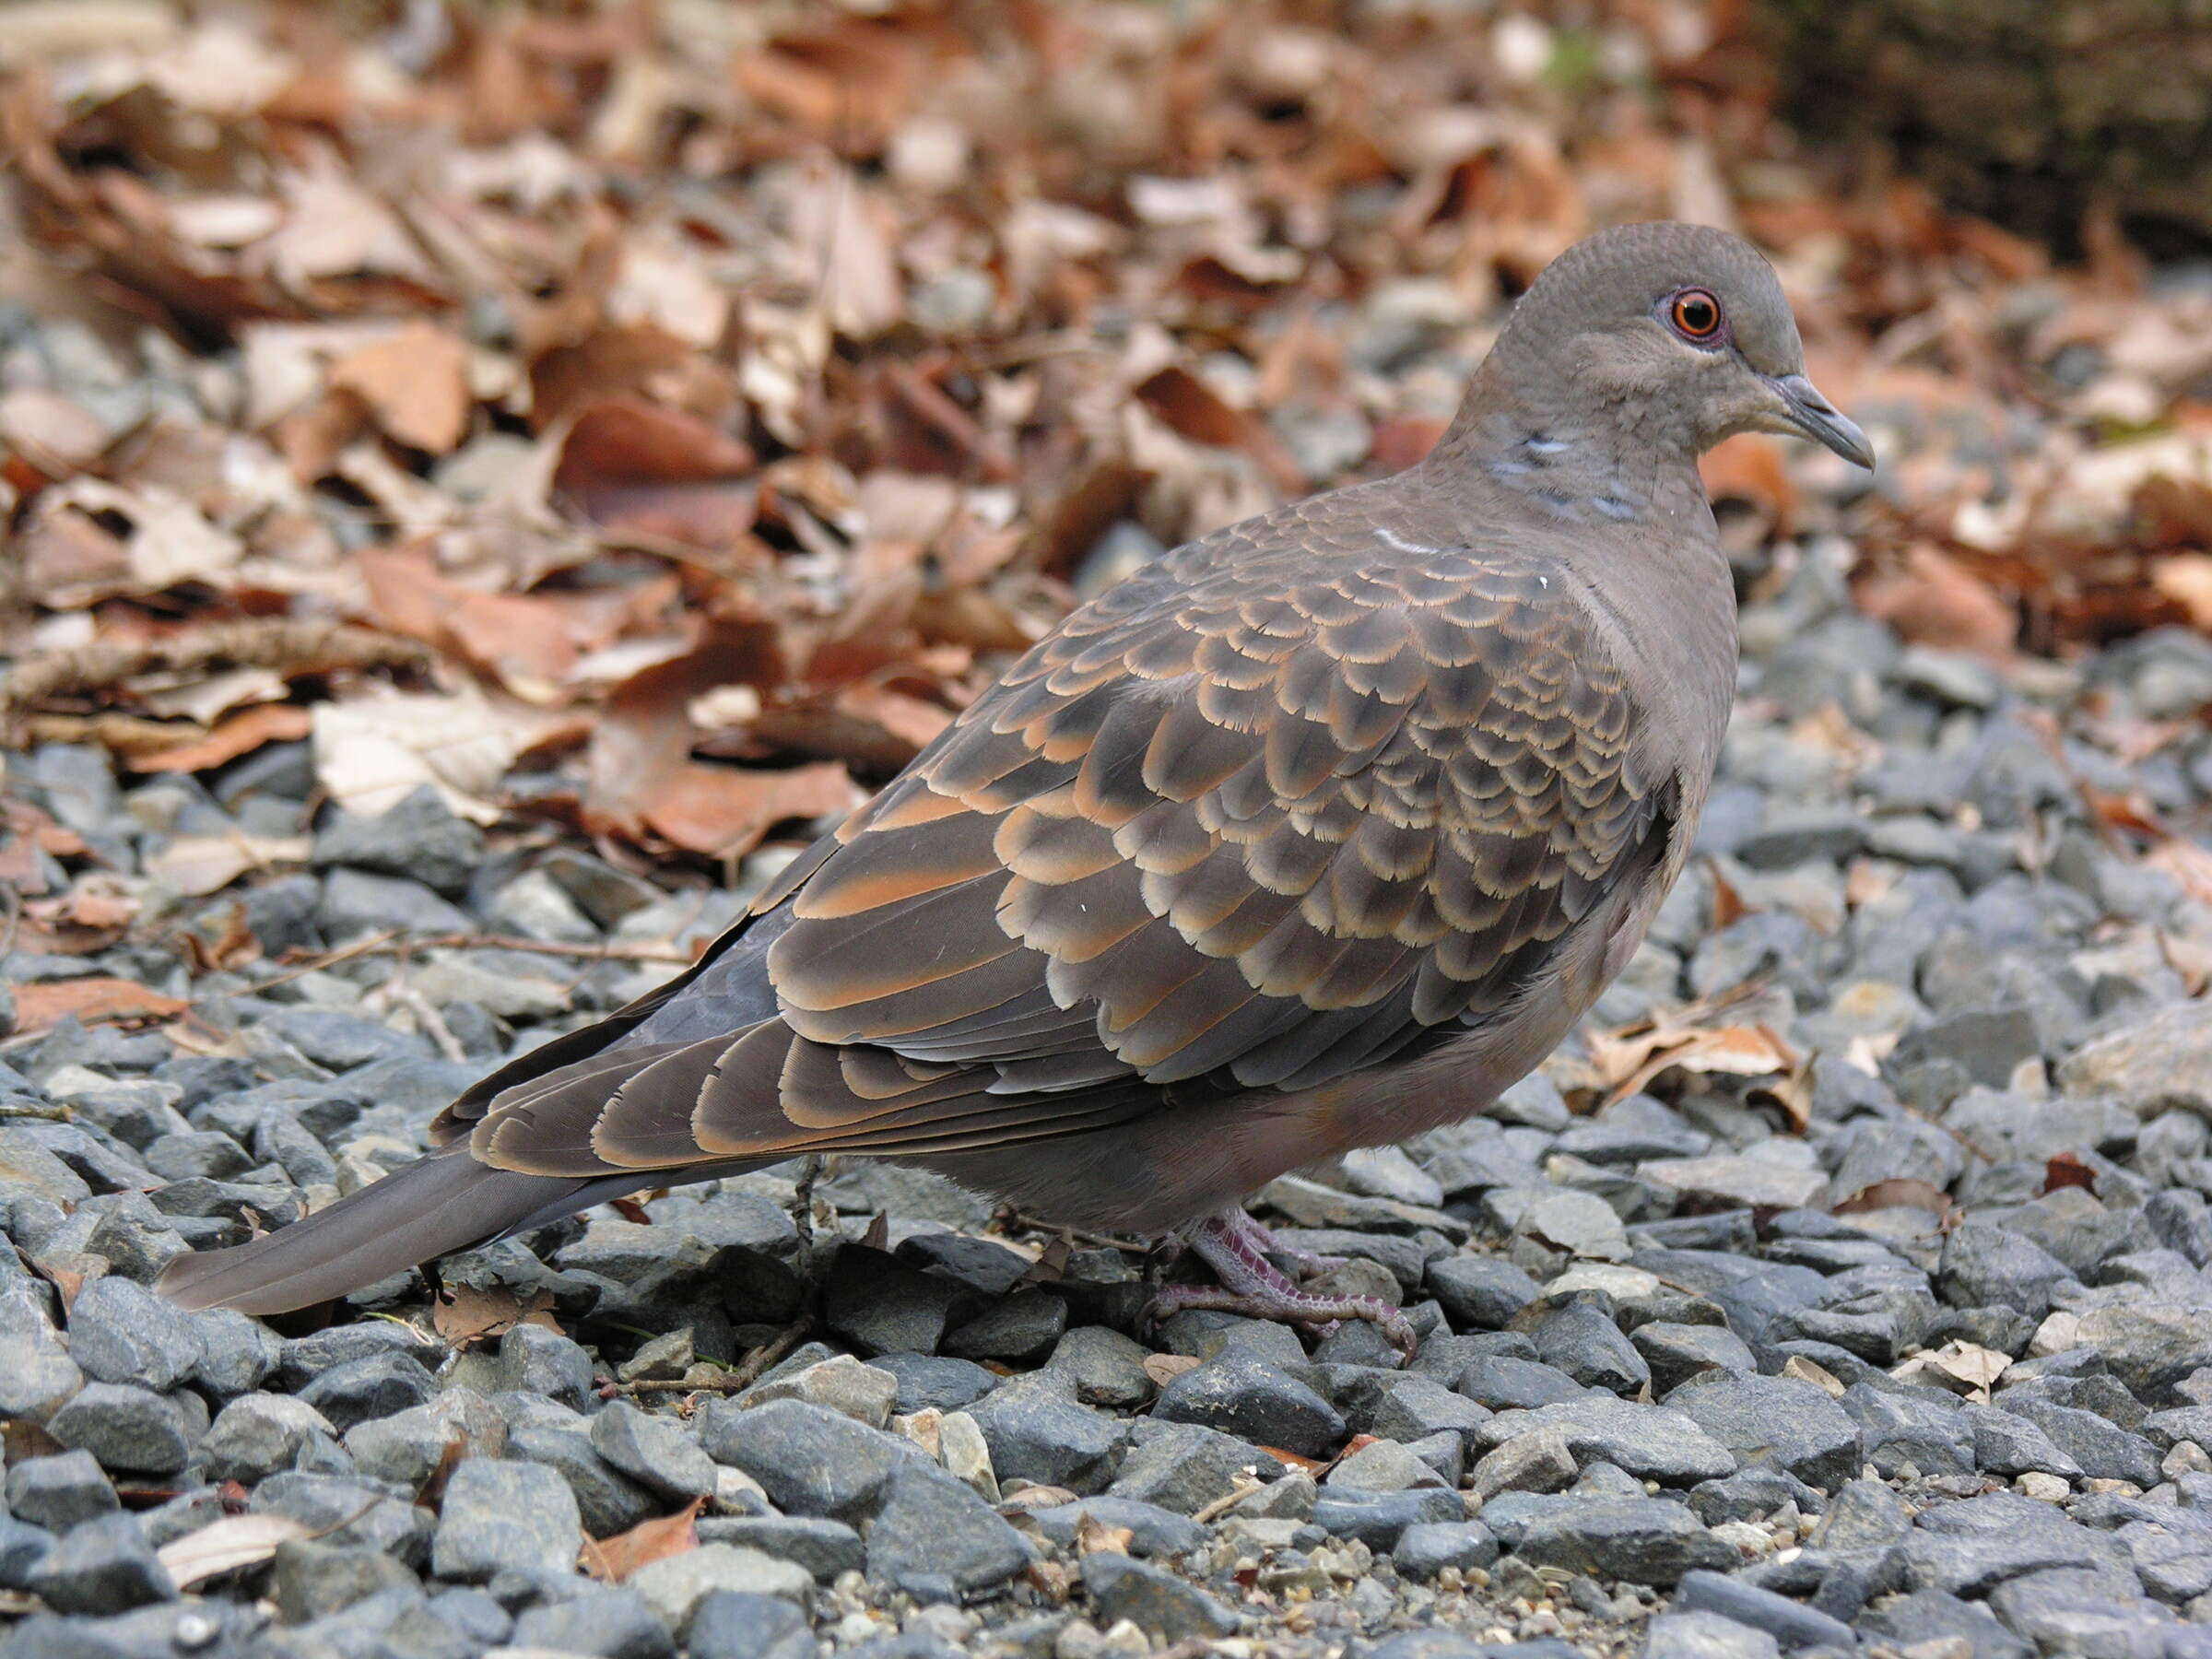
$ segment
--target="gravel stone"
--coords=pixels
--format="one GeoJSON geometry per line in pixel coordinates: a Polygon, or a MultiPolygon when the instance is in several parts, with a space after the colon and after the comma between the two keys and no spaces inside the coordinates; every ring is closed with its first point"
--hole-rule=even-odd
{"type": "MultiPolygon", "coordinates": [[[[1049,1370],[1015,1376],[972,1405],[969,1411],[986,1441],[994,1470],[1001,1479],[1016,1477],[1086,1495],[1103,1490],[1112,1481],[1131,1430],[1126,1423],[1077,1402],[1069,1380],[1049,1370]]],[[[1148,1492],[1124,1493],[1166,1503],[1166,1500],[1148,1492]]]]}
{"type": "Polygon", "coordinates": [[[753,1550],[724,1544],[706,1543],[694,1549],[653,1561],[636,1570],[625,1583],[638,1593],[662,1625],[681,1639],[701,1602],[717,1592],[775,1597],[807,1606],[812,1600],[813,1578],[804,1568],[753,1550]]]}
{"type": "Polygon", "coordinates": [[[1390,1554],[1400,1575],[1419,1582],[1431,1581],[1447,1566],[1465,1572],[1471,1569],[1490,1567],[1498,1559],[1500,1551],[1497,1538],[1478,1520],[1452,1523],[1421,1523],[1406,1527],[1390,1554]]]}
{"type": "Polygon", "coordinates": [[[1555,1427],[1562,1431],[1571,1453],[1583,1467],[1595,1461],[1609,1463],[1637,1477],[1681,1487],[1733,1474],[1738,1459],[1687,1413],[1670,1406],[1638,1405],[1594,1394],[1584,1399],[1523,1411],[1502,1411],[1477,1430],[1477,1443],[1495,1448],[1523,1435],[1555,1427]]]}
{"type": "Polygon", "coordinates": [[[1860,1428],[1837,1402],[1811,1382],[1785,1377],[1708,1375],[1680,1386],[1667,1394],[1665,1405],[1681,1412],[1745,1464],[1782,1468],[1815,1488],[1832,1490],[1856,1476],[1863,1462],[1860,1428]]]}
{"type": "Polygon", "coordinates": [[[1692,1569],[1722,1570],[1736,1564],[1735,1548],[1707,1531],[1689,1509],[1679,1503],[1652,1497],[1570,1501],[1565,1507],[1533,1520],[1513,1547],[1515,1554],[1532,1565],[1602,1575],[1633,1583],[1669,1586],[1692,1569]]]}
{"type": "Polygon", "coordinates": [[[574,1496],[559,1473],[538,1465],[467,1456],[455,1465],[448,1481],[432,1545],[432,1567],[441,1578],[479,1583],[508,1568],[560,1574],[571,1571],[582,1545],[582,1529],[574,1496]]]}
{"type": "Polygon", "coordinates": [[[6,1470],[5,1491],[7,1511],[17,1518],[58,1534],[119,1509],[119,1500],[113,1486],[95,1457],[87,1452],[76,1451],[11,1463],[6,1470]]]}
{"type": "Polygon", "coordinates": [[[182,1469],[209,1425],[206,1405],[187,1390],[163,1394],[131,1385],[93,1382],[88,1383],[49,1418],[46,1430],[65,1447],[89,1452],[106,1469],[139,1474],[168,1475],[182,1469]]]}
{"type": "Polygon", "coordinates": [[[894,1474],[867,1538],[867,1572],[872,1579],[900,1587],[939,1575],[948,1576],[961,1594],[980,1594],[1004,1583],[1029,1566],[1032,1553],[1019,1534],[964,1484],[934,1465],[915,1460],[894,1474]]]}
{"type": "Polygon", "coordinates": [[[90,1378],[110,1383],[134,1383],[158,1391],[171,1389],[192,1373],[204,1358],[204,1345],[189,1316],[125,1278],[101,1277],[84,1286],[72,1307],[69,1330],[69,1355],[90,1378]]]}
{"type": "Polygon", "coordinates": [[[640,1593],[629,1587],[602,1586],[587,1590],[567,1600],[523,1610],[513,1620],[512,1638],[513,1647],[540,1649],[593,1659],[675,1659],[677,1649],[669,1632],[640,1593]]]}
{"type": "Polygon", "coordinates": [[[686,1638],[688,1659],[813,1659],[816,1649],[806,1608],[788,1599],[754,1593],[717,1590],[709,1592],[693,1606],[686,1638]]]}
{"type": "Polygon", "coordinates": [[[1777,1659],[1781,1651],[1775,1636],[1768,1630],[1752,1627],[1715,1610],[1689,1610],[1665,1613],[1653,1618],[1646,1630],[1643,1659],[1777,1659]]]}
{"type": "Polygon", "coordinates": [[[798,1564],[806,1569],[818,1583],[830,1583],[841,1572],[862,1571],[865,1562],[865,1551],[859,1533],[844,1524],[818,1517],[770,1516],[707,1517],[696,1524],[701,1541],[731,1544],[798,1564]]]}
{"type": "MultiPolygon", "coordinates": [[[[792,1400],[775,1401],[748,1410],[724,1399],[711,1402],[698,1418],[700,1445],[712,1461],[744,1472],[760,1484],[773,1502],[785,1512],[850,1521],[874,1513],[899,1466],[919,1455],[908,1442],[820,1406],[792,1400]]],[[[1002,1474],[1007,1472],[994,1445],[994,1458],[1002,1474]]]]}
{"type": "Polygon", "coordinates": [[[178,1592],[169,1573],[160,1564],[136,1522],[127,1515],[112,1514],[84,1522],[61,1537],[28,1576],[29,1589],[56,1612],[108,1614],[176,1598],[178,1592]]]}
{"type": "Polygon", "coordinates": [[[1239,1628],[1236,1614],[1211,1595],[1152,1563],[1109,1552],[1097,1552],[1082,1558],[1083,1583],[1103,1623],[1110,1625],[1127,1618],[1155,1642],[1170,1644],[1188,1640],[1202,1641],[1230,1636],[1239,1628]]]}
{"type": "Polygon", "coordinates": [[[593,1447],[611,1466],[666,1499],[680,1503],[695,1497],[712,1497],[716,1488],[715,1465],[696,1439],[670,1418],[647,1413],[627,1401],[616,1400],[590,1419],[589,1437],[593,1447]]]}
{"type": "Polygon", "coordinates": [[[1229,1349],[1172,1379],[1159,1393],[1151,1414],[1157,1420],[1193,1423],[1215,1429],[1256,1444],[1277,1446],[1309,1456],[1321,1455],[1342,1441],[1347,1428],[1343,1417],[1312,1389],[1279,1368],[1251,1355],[1229,1349]]]}

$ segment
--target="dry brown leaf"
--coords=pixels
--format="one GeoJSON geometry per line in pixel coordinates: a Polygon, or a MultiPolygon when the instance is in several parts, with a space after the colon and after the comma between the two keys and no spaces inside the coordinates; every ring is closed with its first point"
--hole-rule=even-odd
{"type": "Polygon", "coordinates": [[[2043,1190],[2046,1194],[2064,1187],[2078,1187],[2094,1192],[2096,1174],[2078,1156],[2070,1152],[2062,1152],[2047,1159],[2043,1190]]]}
{"type": "Polygon", "coordinates": [[[441,1289],[432,1308],[433,1325],[439,1335],[455,1348],[464,1348],[488,1337],[499,1335],[521,1324],[533,1324],[559,1334],[560,1327],[550,1312],[553,1299],[546,1292],[535,1293],[527,1303],[505,1288],[487,1290],[454,1284],[441,1289]]]}
{"type": "Polygon", "coordinates": [[[97,977],[24,983],[14,988],[17,1015],[16,1033],[23,1036],[44,1030],[72,1015],[84,1024],[167,1019],[182,1013],[190,1006],[185,1000],[159,993],[137,982],[118,978],[97,977]]]}
{"type": "Polygon", "coordinates": [[[1921,1208],[1939,1218],[1947,1217],[1952,1207],[1950,1199],[1944,1190],[1926,1181],[1914,1178],[1895,1178],[1873,1182],[1830,1206],[1831,1214],[1845,1215],[1895,1207],[1921,1208]]]}
{"type": "Polygon", "coordinates": [[[1142,1363],[1145,1372],[1157,1387],[1164,1387],[1175,1378],[1196,1367],[1201,1361],[1194,1357],[1171,1354],[1156,1353],[1146,1357],[1142,1363]]]}
{"type": "Polygon", "coordinates": [[[218,891],[249,871],[270,869],[279,865],[304,865],[308,861],[311,844],[309,837],[256,838],[234,831],[229,833],[176,837],[144,859],[145,872],[186,897],[202,897],[218,891]]]}
{"type": "Polygon", "coordinates": [[[397,443],[440,456],[453,450],[466,434],[474,402],[468,387],[468,347],[458,335],[427,322],[415,319],[387,337],[344,355],[330,366],[329,382],[333,388],[355,394],[367,406],[379,428],[397,443]]]}
{"type": "Polygon", "coordinates": [[[203,736],[171,747],[125,756],[123,763],[131,771],[144,772],[201,771],[219,767],[273,742],[292,741],[307,736],[313,722],[308,709],[290,704],[261,703],[248,708],[218,724],[203,736]]]}
{"type": "Polygon", "coordinates": [[[1796,490],[1786,470],[1780,445],[1773,439],[1759,433],[1741,433],[1726,440],[1700,458],[1700,470],[1709,496],[1716,503],[1735,500],[1755,509],[1771,535],[1787,535],[1793,527],[1797,503],[1796,490]]]}
{"type": "Polygon", "coordinates": [[[1074,1537],[1074,1545],[1078,1557],[1102,1553],[1128,1555],[1134,1536],[1133,1529],[1109,1526],[1087,1511],[1078,1516],[1074,1537]]]}
{"type": "Polygon", "coordinates": [[[2002,665],[2015,656],[2020,622],[2015,605],[1949,555],[1925,545],[1911,548],[1903,571],[1869,577],[1857,585],[1856,595],[1861,610],[1893,626],[1905,640],[1946,649],[1972,653],[2002,665]]]}
{"type": "Polygon", "coordinates": [[[212,1579],[269,1561],[284,1541],[311,1537],[311,1530],[304,1523],[288,1516],[271,1513],[229,1514],[168,1544],[156,1553],[178,1590],[186,1591],[212,1579]]]}
{"type": "Polygon", "coordinates": [[[697,1497],[677,1513],[643,1522],[618,1535],[598,1540],[586,1539],[581,1557],[582,1570],[591,1577],[608,1583],[619,1583],[647,1564],[695,1549],[700,1545],[695,1521],[705,1500],[697,1497]]]}

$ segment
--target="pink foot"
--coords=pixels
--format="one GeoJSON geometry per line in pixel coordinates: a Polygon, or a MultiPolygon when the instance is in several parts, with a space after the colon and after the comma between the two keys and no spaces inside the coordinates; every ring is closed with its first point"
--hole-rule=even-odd
{"type": "Polygon", "coordinates": [[[1216,1310],[1316,1328],[1325,1335],[1341,1319],[1355,1318],[1372,1322],[1408,1359],[1418,1346],[1418,1336],[1399,1308],[1376,1297],[1326,1296],[1302,1289],[1266,1260],[1270,1249],[1310,1265],[1332,1265],[1334,1260],[1278,1246],[1269,1230],[1239,1208],[1208,1218],[1183,1230],[1188,1246],[1213,1269],[1220,1284],[1213,1287],[1174,1282],[1161,1285],[1146,1315],[1153,1323],[1183,1309],[1216,1310]]]}

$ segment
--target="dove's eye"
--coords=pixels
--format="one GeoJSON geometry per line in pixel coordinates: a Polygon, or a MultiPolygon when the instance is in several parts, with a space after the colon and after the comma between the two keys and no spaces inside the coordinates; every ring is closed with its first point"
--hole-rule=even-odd
{"type": "Polygon", "coordinates": [[[1673,327],[1685,337],[1695,342],[1707,342],[1719,333],[1723,322],[1719,302],[1710,292],[1696,288],[1679,292],[1672,300],[1669,314],[1673,327]]]}

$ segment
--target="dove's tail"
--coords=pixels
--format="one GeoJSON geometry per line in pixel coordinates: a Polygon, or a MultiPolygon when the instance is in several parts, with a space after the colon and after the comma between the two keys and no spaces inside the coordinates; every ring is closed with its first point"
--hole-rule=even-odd
{"type": "Polygon", "coordinates": [[[406,1268],[501,1235],[542,1225],[641,1185],[638,1174],[595,1179],[534,1175],[489,1168],[468,1156],[465,1140],[423,1158],[292,1225],[246,1244],[179,1257],[166,1268],[156,1286],[161,1296],[188,1310],[225,1307],[257,1315],[286,1312],[330,1300],[406,1268]]]}

